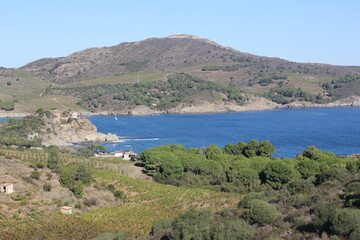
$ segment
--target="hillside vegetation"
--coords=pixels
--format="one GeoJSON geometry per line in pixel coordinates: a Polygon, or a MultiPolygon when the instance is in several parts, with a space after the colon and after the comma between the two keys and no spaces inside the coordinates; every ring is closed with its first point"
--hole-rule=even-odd
{"type": "Polygon", "coordinates": [[[67,86],[65,88],[61,87],[53,88],[49,89],[45,94],[61,94],[69,96],[76,96],[82,99],[77,103],[82,107],[91,111],[95,112],[99,109],[104,110],[117,110],[130,109],[138,105],[143,105],[156,110],[166,110],[175,107],[181,103],[190,105],[202,98],[209,100],[233,101],[239,104],[244,103],[246,99],[241,90],[221,84],[208,81],[183,73],[167,75],[167,81],[156,81],[126,84],[103,84],[99,85],[71,87],[67,86]]]}
{"type": "Polygon", "coordinates": [[[179,186],[195,186],[225,192],[234,192],[246,194],[236,208],[230,208],[218,212],[210,211],[189,211],[178,218],[161,220],[153,225],[152,232],[153,239],[190,239],[193,235],[197,239],[209,239],[213,240],[228,239],[300,239],[358,239],[360,231],[360,159],[354,156],[350,157],[337,156],[333,153],[320,151],[313,146],[307,148],[294,159],[280,159],[270,157],[275,149],[268,141],[260,142],[252,140],[247,143],[227,144],[222,150],[214,144],[202,149],[193,148],[187,149],[180,145],[166,145],[146,150],[141,153],[140,160],[145,164],[145,173],[153,176],[156,181],[179,186]]]}

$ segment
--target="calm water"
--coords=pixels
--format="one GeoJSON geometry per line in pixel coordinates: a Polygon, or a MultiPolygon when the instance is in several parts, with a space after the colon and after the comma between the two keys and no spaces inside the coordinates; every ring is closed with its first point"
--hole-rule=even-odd
{"type": "Polygon", "coordinates": [[[119,150],[132,149],[138,153],[145,149],[166,144],[181,144],[187,147],[200,147],[215,144],[222,147],[227,143],[236,143],[240,141],[246,142],[252,139],[261,141],[268,140],[276,147],[275,155],[281,157],[294,157],[308,146],[313,145],[324,151],[330,151],[342,155],[360,153],[360,108],[314,108],[310,109],[285,109],[273,111],[252,112],[242,113],[212,114],[182,115],[131,116],[118,116],[118,121],[112,116],[96,116],[88,118],[98,127],[99,132],[107,133],[111,132],[121,136],[121,142],[117,143],[105,144],[108,150],[119,150]]]}

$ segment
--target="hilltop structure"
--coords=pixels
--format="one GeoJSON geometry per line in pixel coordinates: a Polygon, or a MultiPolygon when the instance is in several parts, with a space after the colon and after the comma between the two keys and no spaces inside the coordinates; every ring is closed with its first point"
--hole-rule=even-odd
{"type": "Polygon", "coordinates": [[[0,185],[0,192],[2,192],[6,194],[10,194],[14,192],[14,184],[12,183],[4,183],[0,185]]]}

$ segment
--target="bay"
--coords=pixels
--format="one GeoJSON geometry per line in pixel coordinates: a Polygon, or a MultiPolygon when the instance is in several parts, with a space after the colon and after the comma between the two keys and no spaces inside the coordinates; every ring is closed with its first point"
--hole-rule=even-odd
{"type": "Polygon", "coordinates": [[[213,114],[188,114],[180,115],[172,114],[148,116],[117,116],[118,121],[112,116],[93,116],[88,118],[97,126],[99,132],[108,133],[114,133],[121,137],[121,141],[117,143],[108,143],[104,144],[109,151],[131,149],[139,153],[145,149],[167,144],[181,144],[188,148],[193,147],[205,147],[211,144],[216,144],[221,147],[228,143],[247,142],[252,139],[262,141],[269,140],[276,148],[275,156],[288,158],[294,157],[310,145],[314,145],[324,151],[330,151],[340,155],[347,155],[360,153],[360,108],[308,108],[304,109],[284,109],[271,111],[213,114]]]}

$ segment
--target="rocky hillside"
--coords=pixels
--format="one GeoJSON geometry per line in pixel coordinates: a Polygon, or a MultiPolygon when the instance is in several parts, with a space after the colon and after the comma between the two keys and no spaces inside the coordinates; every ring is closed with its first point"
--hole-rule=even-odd
{"type": "Polygon", "coordinates": [[[163,38],[152,38],[137,42],[126,42],[112,47],[92,48],[77,52],[65,57],[41,59],[23,66],[21,69],[29,71],[40,78],[58,83],[108,76],[130,72],[135,72],[145,70],[151,70],[174,71],[195,66],[204,66],[215,63],[224,63],[228,64],[245,63],[249,63],[257,64],[256,68],[262,69],[269,68],[292,70],[302,73],[323,74],[329,73],[337,75],[343,75],[349,73],[360,73],[360,67],[344,67],[321,64],[303,64],[291,62],[276,58],[263,57],[241,52],[228,47],[222,46],[209,40],[189,35],[175,35],[163,38]]]}

